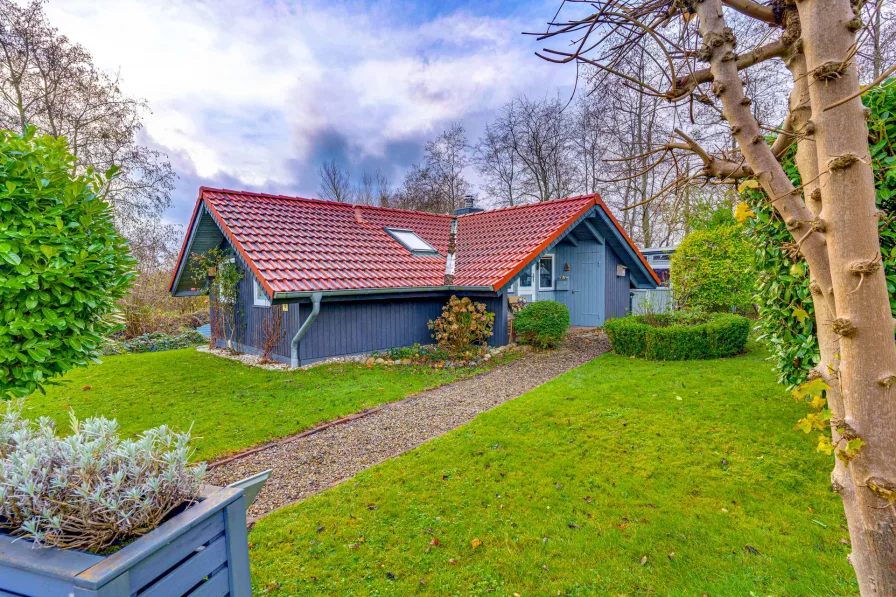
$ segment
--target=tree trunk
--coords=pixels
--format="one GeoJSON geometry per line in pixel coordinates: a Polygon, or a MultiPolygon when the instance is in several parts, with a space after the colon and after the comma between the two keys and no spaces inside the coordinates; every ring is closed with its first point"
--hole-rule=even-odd
{"type": "MultiPolygon", "coordinates": [[[[736,39],[725,23],[720,0],[707,0],[692,3],[700,19],[700,31],[714,81],[712,90],[721,98],[725,116],[743,154],[775,208],[780,213],[811,269],[819,340],[825,359],[820,366],[833,389],[827,395],[833,415],[833,443],[841,439],[861,439],[866,444],[857,450],[838,450],[839,461],[833,475],[834,488],[841,493],[853,542],[852,559],[863,596],[896,596],[896,402],[889,389],[896,381],[896,342],[880,254],[877,213],[864,110],[858,97],[830,111],[823,108],[860,90],[856,68],[850,61],[855,17],[849,0],[802,0],[797,2],[800,36],[795,50],[805,52],[804,58],[794,57],[790,66],[807,82],[811,121],[800,124],[809,138],[800,145],[814,145],[814,151],[803,148],[797,158],[808,198],[804,204],[761,135],[733,60],[736,39]]],[[[794,98],[798,108],[805,101],[806,91],[797,86],[794,98]]],[[[789,26],[788,34],[799,30],[789,26]]]]}
{"type": "MultiPolygon", "coordinates": [[[[856,515],[850,517],[850,532],[854,540],[854,561],[862,595],[896,596],[896,402],[889,388],[896,379],[896,348],[893,322],[881,259],[875,192],[864,109],[859,97],[828,111],[824,108],[859,91],[858,71],[851,57],[855,36],[850,27],[857,16],[848,0],[805,0],[798,5],[809,84],[809,96],[815,128],[814,140],[821,173],[820,196],[836,306],[832,327],[840,336],[840,363],[838,374],[844,410],[842,424],[846,435],[862,439],[866,443],[845,468],[855,489],[856,515]],[[860,537],[867,542],[866,553],[859,555],[860,537]]],[[[845,508],[851,509],[850,500],[845,500],[845,508]]]]}
{"type": "MultiPolygon", "coordinates": [[[[793,77],[794,85],[790,100],[790,114],[793,131],[808,135],[810,140],[798,144],[795,161],[802,180],[806,182],[803,190],[807,206],[815,217],[820,216],[822,211],[819,177],[819,165],[815,142],[811,140],[812,116],[809,94],[809,84],[805,55],[797,51],[787,62],[793,77]]],[[[831,387],[826,393],[829,407],[833,416],[832,422],[845,420],[845,409],[837,377],[840,363],[839,337],[833,331],[830,323],[835,317],[825,300],[814,300],[815,310],[815,324],[820,352],[820,364],[817,371],[812,372],[812,376],[820,376],[831,387]]],[[[861,528],[861,520],[854,483],[848,472],[846,463],[840,458],[835,458],[831,481],[843,500],[849,528],[861,528]]],[[[867,555],[870,551],[864,533],[851,533],[853,552],[849,559],[857,572],[868,570],[867,555]]],[[[831,424],[832,444],[836,445],[842,438],[835,423],[831,424]]],[[[810,285],[814,295],[817,294],[817,283],[813,281],[810,285]]]]}

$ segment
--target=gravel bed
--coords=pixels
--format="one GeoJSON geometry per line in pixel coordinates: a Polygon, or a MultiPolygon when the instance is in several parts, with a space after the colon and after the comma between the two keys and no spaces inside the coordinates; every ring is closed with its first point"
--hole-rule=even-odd
{"type": "Polygon", "coordinates": [[[320,432],[291,442],[279,444],[237,460],[224,464],[209,471],[207,482],[216,485],[225,485],[270,468],[274,472],[248,513],[249,520],[256,520],[272,511],[310,496],[352,477],[360,471],[407,451],[468,422],[479,414],[516,397],[609,350],[609,344],[604,333],[584,333],[570,337],[563,346],[552,351],[530,352],[512,362],[475,377],[416,394],[400,401],[389,404],[367,416],[327,428],[320,432]]]}

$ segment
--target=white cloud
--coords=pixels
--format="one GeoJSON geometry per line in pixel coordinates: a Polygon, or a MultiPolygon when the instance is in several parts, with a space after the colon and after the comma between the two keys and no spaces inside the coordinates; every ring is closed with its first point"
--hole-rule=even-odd
{"type": "Polygon", "coordinates": [[[475,135],[485,115],[521,91],[536,94],[553,93],[559,83],[570,83],[571,71],[542,63],[532,55],[532,40],[519,35],[526,23],[506,18],[480,17],[458,12],[420,24],[403,23],[395,6],[289,3],[282,0],[197,0],[51,0],[46,9],[52,23],[68,36],[88,48],[101,68],[120,72],[126,92],[147,99],[154,112],[145,118],[145,132],[155,143],[180,156],[174,163],[191,164],[191,174],[210,181],[219,176],[255,187],[264,184],[300,187],[313,194],[317,182],[308,180],[323,150],[316,145],[323,133],[334,133],[346,142],[351,157],[359,160],[371,155],[389,161],[388,148],[403,141],[419,142],[454,120],[463,121],[475,135]],[[303,177],[296,172],[297,164],[306,171],[303,177]]]}

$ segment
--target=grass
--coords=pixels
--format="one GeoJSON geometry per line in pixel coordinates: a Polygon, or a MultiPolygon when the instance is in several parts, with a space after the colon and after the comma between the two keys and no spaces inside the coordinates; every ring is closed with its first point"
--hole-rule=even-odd
{"type": "MultiPolygon", "coordinates": [[[[192,425],[198,460],[212,459],[274,439],[294,434],[328,421],[402,398],[419,391],[459,379],[481,370],[437,370],[432,368],[403,366],[369,368],[355,364],[328,365],[290,372],[264,370],[190,349],[103,357],[103,363],[71,372],[62,379],[65,385],[48,388],[46,396],[36,393],[26,399],[26,416],[49,416],[67,429],[70,408],[81,418],[97,415],[118,419],[124,434],[131,435],[161,424],[186,429],[192,425]]],[[[495,359],[501,363],[511,357],[495,359]]]]}
{"type": "Polygon", "coordinates": [[[715,361],[651,362],[606,355],[475,419],[469,424],[400,457],[363,472],[353,480],[260,520],[249,537],[256,595],[520,595],[806,596],[858,595],[855,577],[845,558],[849,550],[842,507],[828,485],[832,459],[814,451],[814,438],[791,429],[804,410],[776,384],[765,354],[753,348],[747,356],[715,361]]]}

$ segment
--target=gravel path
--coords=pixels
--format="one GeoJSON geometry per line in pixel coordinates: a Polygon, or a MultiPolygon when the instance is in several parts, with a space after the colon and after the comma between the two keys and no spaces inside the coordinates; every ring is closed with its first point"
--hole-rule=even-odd
{"type": "Polygon", "coordinates": [[[371,414],[294,441],[273,446],[240,459],[226,463],[209,471],[208,482],[217,485],[225,485],[270,468],[273,474],[247,514],[250,520],[256,520],[274,510],[315,494],[385,460],[398,455],[468,422],[479,414],[516,397],[606,352],[610,348],[603,333],[573,336],[561,347],[552,351],[529,353],[512,362],[475,377],[419,393],[400,401],[391,403],[371,414]]]}

